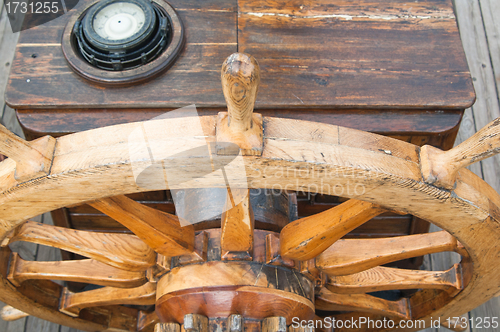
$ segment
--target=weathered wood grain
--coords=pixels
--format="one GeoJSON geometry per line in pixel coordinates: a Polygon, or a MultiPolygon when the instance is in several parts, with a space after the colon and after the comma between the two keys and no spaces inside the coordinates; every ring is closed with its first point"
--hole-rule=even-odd
{"type": "Polygon", "coordinates": [[[262,87],[266,92],[260,95],[257,106],[275,104],[295,106],[310,105],[348,106],[363,104],[367,106],[395,107],[410,104],[419,107],[427,107],[446,100],[455,106],[470,106],[473,100],[471,92],[472,83],[468,78],[465,60],[455,23],[450,1],[428,1],[411,9],[399,1],[384,5],[367,1],[353,3],[333,1],[274,1],[270,2],[248,0],[239,2],[240,13],[238,23],[240,31],[238,35],[239,51],[251,54],[260,60],[261,67],[266,68],[266,76],[262,87]],[[438,84],[436,91],[431,91],[433,84],[438,84]],[[430,39],[440,44],[438,49],[430,39]],[[451,93],[452,87],[458,89],[451,93]],[[394,95],[389,92],[400,91],[394,95]],[[425,62],[425,58],[434,59],[425,62]]]}
{"type": "MultiPolygon", "coordinates": [[[[460,32],[462,39],[469,42],[465,49],[470,70],[473,77],[476,94],[476,101],[473,108],[476,131],[484,127],[490,122],[500,116],[500,107],[497,92],[495,88],[495,77],[492,68],[492,57],[499,56],[490,52],[482,20],[482,14],[478,0],[472,1],[456,1],[455,5],[457,9],[457,19],[460,26],[460,32]]],[[[500,189],[500,178],[496,171],[500,166],[500,157],[496,156],[482,162],[484,179],[496,189],[500,189]]]]}
{"type": "MultiPolygon", "coordinates": [[[[451,148],[463,111],[449,110],[433,110],[425,112],[405,109],[390,110],[340,109],[317,109],[313,112],[307,110],[293,109],[282,110],[276,109],[260,109],[257,111],[264,116],[286,118],[319,122],[344,126],[350,128],[390,135],[395,133],[406,134],[410,140],[415,133],[432,141],[435,146],[442,146],[444,150],[451,148]],[[446,143],[445,138],[451,138],[451,143],[446,143]]],[[[127,108],[115,109],[111,108],[101,109],[82,108],[77,112],[69,110],[60,109],[56,112],[49,109],[36,109],[18,110],[17,113],[25,131],[30,135],[30,139],[37,138],[47,134],[55,136],[107,126],[138,121],[148,120],[172,110],[172,108],[150,109],[133,109],[127,108]]],[[[200,115],[213,115],[225,109],[200,108],[197,104],[197,109],[200,115]]]]}
{"type": "Polygon", "coordinates": [[[5,107],[4,92],[8,82],[8,75],[11,67],[15,52],[15,46],[19,37],[19,33],[13,33],[10,26],[8,18],[6,9],[3,5],[5,1],[0,0],[0,118],[3,116],[5,107]]]}
{"type": "Polygon", "coordinates": [[[407,258],[433,253],[445,251],[461,251],[456,238],[445,231],[435,233],[421,234],[382,239],[351,239],[339,240],[316,258],[316,264],[318,268],[328,274],[335,275],[344,275],[356,273],[381,265],[407,258]]]}
{"type": "Polygon", "coordinates": [[[262,332],[286,332],[287,330],[287,323],[285,317],[276,316],[275,317],[271,317],[265,318],[262,322],[262,332]]]}
{"type": "MultiPolygon", "coordinates": [[[[479,0],[479,4],[481,13],[481,17],[483,24],[487,41],[487,44],[491,59],[492,68],[495,80],[497,91],[497,97],[500,96],[500,57],[498,56],[500,53],[500,24],[496,18],[500,11],[500,4],[494,0],[479,0]]],[[[465,43],[469,41],[466,39],[465,43]]]]}

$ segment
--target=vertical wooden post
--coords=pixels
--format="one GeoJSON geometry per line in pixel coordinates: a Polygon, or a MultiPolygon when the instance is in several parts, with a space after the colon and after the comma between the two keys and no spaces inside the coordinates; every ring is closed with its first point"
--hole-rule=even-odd
{"type": "Polygon", "coordinates": [[[262,155],[263,138],[262,117],[260,114],[253,114],[254,107],[260,79],[260,70],[257,61],[252,57],[246,54],[240,53],[234,53],[226,59],[222,67],[221,74],[222,85],[223,91],[228,108],[228,113],[223,112],[219,113],[217,125],[217,141],[216,150],[218,155],[234,155],[239,153],[237,146],[241,151],[242,155],[262,155]]]}
{"type": "Polygon", "coordinates": [[[228,192],[225,207],[221,217],[221,256],[223,260],[251,260],[253,253],[254,231],[254,216],[250,200],[250,191],[247,189],[232,189],[228,188],[228,192]],[[240,202],[235,205],[234,202],[240,202]]]}

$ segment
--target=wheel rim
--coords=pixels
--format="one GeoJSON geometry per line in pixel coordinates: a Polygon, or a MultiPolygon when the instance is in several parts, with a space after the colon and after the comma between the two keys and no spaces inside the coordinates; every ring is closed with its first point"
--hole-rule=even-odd
{"type": "MultiPolygon", "coordinates": [[[[495,295],[500,285],[499,268],[495,265],[499,250],[493,245],[500,234],[497,214],[500,198],[488,185],[467,170],[461,170],[456,188],[451,192],[423,183],[418,160],[418,147],[385,137],[330,125],[314,124],[314,130],[303,131],[309,127],[306,122],[285,119],[267,118],[264,122],[264,149],[262,157],[244,156],[248,185],[252,188],[272,188],[278,184],[292,190],[318,188],[317,192],[327,194],[325,184],[333,188],[341,186],[345,189],[344,196],[378,204],[386,208],[409,213],[432,222],[457,238],[465,246],[471,261],[463,261],[462,267],[466,273],[465,288],[453,298],[442,292],[422,291],[410,301],[412,308],[412,319],[425,319],[455,316],[471,310],[495,295]],[[273,177],[282,168],[293,170],[291,173],[273,177]],[[437,311],[430,310],[436,302],[442,305],[437,311]],[[360,195],[359,184],[366,190],[360,195]],[[407,197],[411,202],[405,201],[400,197],[407,197]]],[[[143,162],[143,160],[127,160],[127,135],[139,124],[125,124],[71,135],[58,138],[50,175],[19,184],[13,182],[14,162],[6,159],[0,166],[4,186],[0,201],[3,208],[0,213],[2,238],[28,218],[65,206],[108,196],[142,191],[134,182],[130,164],[143,162]]],[[[78,318],[73,318],[35,303],[26,297],[17,295],[16,307],[33,315],[82,329],[97,330],[106,327],[78,318]]],[[[171,138],[164,145],[171,146],[188,140],[199,142],[200,138],[190,132],[198,118],[181,118],[156,121],[157,129],[171,138]]],[[[201,121],[205,135],[204,140],[214,140],[216,117],[203,117],[201,121]]],[[[17,290],[2,276],[1,299],[8,303],[17,290]]],[[[192,161],[182,157],[172,163],[186,165],[191,172],[201,160],[192,161]]],[[[179,176],[186,175],[180,171],[179,176]]]]}

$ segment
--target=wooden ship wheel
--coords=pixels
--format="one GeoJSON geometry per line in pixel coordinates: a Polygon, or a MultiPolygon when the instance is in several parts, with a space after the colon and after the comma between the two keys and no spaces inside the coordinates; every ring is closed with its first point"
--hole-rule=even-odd
{"type": "MultiPolygon", "coordinates": [[[[400,322],[419,320],[427,325],[438,318],[443,323],[484,303],[499,291],[500,283],[500,226],[500,196],[487,184],[464,167],[499,152],[500,119],[495,121],[458,146],[445,152],[430,146],[419,147],[399,140],[334,125],[263,116],[252,113],[260,78],[258,63],[246,54],[234,53],[223,64],[221,77],[228,110],[215,116],[165,118],[100,128],[56,138],[46,136],[28,143],[1,127],[0,152],[10,157],[0,163],[0,236],[1,240],[0,279],[0,299],[27,314],[87,331],[251,331],[314,330],[309,323],[334,318],[338,321],[349,321],[362,317],[378,322],[393,322],[382,326],[361,325],[358,330],[418,330],[426,326],[400,326],[400,322]],[[180,217],[142,205],[124,195],[155,189],[155,185],[180,191],[219,187],[225,200],[219,224],[199,228],[180,217]],[[253,189],[314,192],[345,197],[340,205],[312,216],[280,223],[258,224],[249,197],[253,189]],[[127,227],[131,233],[90,232],[36,223],[29,218],[66,206],[73,206],[86,202],[127,227]],[[440,232],[378,239],[345,239],[344,235],[372,218],[389,211],[418,216],[444,229],[440,232]],[[62,249],[87,257],[83,260],[50,262],[26,261],[8,248],[15,241],[25,241],[62,249]],[[386,266],[401,259],[452,250],[462,256],[461,262],[444,271],[409,270],[386,266]],[[73,292],[55,281],[70,281],[88,284],[81,292],[73,292]],[[240,157],[242,165],[233,164],[240,157]],[[212,168],[207,176],[206,165],[212,168]]],[[[211,197],[190,196],[196,213],[211,208],[211,197]]]]}

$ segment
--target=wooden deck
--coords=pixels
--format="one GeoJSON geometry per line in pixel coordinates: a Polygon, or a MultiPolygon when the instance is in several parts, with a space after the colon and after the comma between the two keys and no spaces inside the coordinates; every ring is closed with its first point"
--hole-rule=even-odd
{"type": "MultiPolygon", "coordinates": [[[[471,136],[477,129],[481,128],[495,118],[500,117],[500,19],[500,0],[455,0],[456,15],[458,20],[461,36],[463,42],[477,95],[477,100],[473,107],[467,110],[462,122],[457,143],[471,136]]],[[[3,96],[18,34],[12,33],[3,4],[3,0],[0,1],[0,115],[2,123],[17,134],[23,134],[12,109],[5,105],[3,96]]],[[[75,332],[76,330],[61,326],[33,317],[29,317],[13,322],[5,322],[0,320],[0,332],[75,332]]],[[[472,170],[500,192],[500,156],[472,165],[472,170]]],[[[30,245],[20,248],[25,259],[56,260],[60,257],[58,250],[36,245],[30,245]]],[[[500,317],[500,298],[494,298],[487,303],[468,313],[469,318],[490,317],[500,317]]],[[[453,264],[457,258],[450,253],[434,254],[426,258],[425,263],[431,270],[444,270],[453,264]]],[[[42,216],[38,219],[46,223],[51,223],[50,217],[42,216]]],[[[439,329],[426,329],[430,332],[447,331],[444,327],[439,329]]],[[[498,331],[498,329],[481,329],[482,332],[498,331]]],[[[469,329],[473,332],[477,329],[469,329]]]]}

